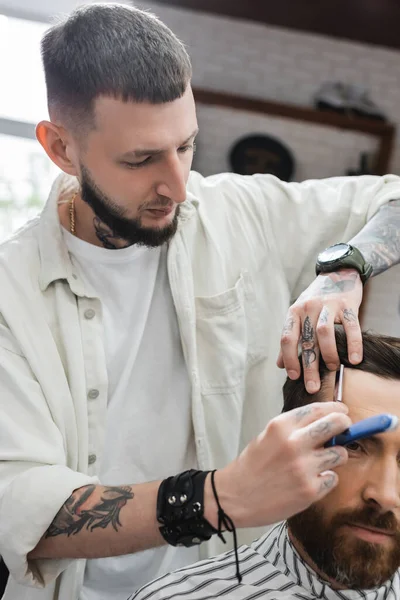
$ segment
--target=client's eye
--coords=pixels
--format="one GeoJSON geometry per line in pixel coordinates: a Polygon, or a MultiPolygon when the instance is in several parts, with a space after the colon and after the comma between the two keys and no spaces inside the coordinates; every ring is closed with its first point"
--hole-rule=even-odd
{"type": "Polygon", "coordinates": [[[362,450],[362,448],[360,444],[358,442],[354,441],[352,442],[350,442],[344,446],[348,451],[355,452],[362,450]]]}

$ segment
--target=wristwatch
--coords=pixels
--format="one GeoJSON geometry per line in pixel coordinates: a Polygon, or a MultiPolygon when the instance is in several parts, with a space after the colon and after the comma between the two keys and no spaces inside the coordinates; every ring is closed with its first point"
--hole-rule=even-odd
{"type": "Polygon", "coordinates": [[[373,269],[372,265],[365,260],[361,252],[355,247],[346,243],[338,243],[327,248],[318,255],[316,265],[316,274],[334,272],[340,269],[356,269],[360,275],[361,280],[364,285],[372,273],[373,269]]]}

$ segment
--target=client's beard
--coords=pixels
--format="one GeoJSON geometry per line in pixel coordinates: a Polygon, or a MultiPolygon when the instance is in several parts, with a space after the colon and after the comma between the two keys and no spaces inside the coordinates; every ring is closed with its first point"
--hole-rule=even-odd
{"type": "Polygon", "coordinates": [[[312,505],[309,509],[289,519],[288,523],[290,532],[301,544],[308,555],[322,573],[349,589],[366,589],[378,587],[390,578],[400,566],[400,534],[399,525],[393,513],[389,512],[381,514],[372,508],[367,506],[362,509],[338,512],[328,523],[321,508],[312,505]],[[378,528],[393,533],[390,539],[392,543],[390,548],[381,544],[375,544],[361,540],[345,530],[340,532],[338,528],[349,524],[378,528]]]}

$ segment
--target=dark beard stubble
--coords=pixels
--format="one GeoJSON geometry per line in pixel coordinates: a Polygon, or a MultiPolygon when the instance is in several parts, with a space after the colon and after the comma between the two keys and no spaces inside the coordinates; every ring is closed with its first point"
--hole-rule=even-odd
{"type": "MultiPolygon", "coordinates": [[[[96,185],[87,169],[81,164],[81,199],[88,204],[96,215],[94,222],[97,237],[102,243],[105,248],[116,249],[115,241],[120,240],[125,242],[124,246],[138,245],[152,248],[160,246],[169,241],[175,234],[177,229],[180,206],[177,206],[172,222],[163,228],[150,228],[142,226],[140,217],[133,219],[125,217],[123,212],[114,201],[104,194],[96,185]]],[[[166,206],[166,199],[160,198],[159,206],[166,206]]]]}
{"type": "Polygon", "coordinates": [[[391,578],[400,565],[400,533],[398,523],[392,512],[380,514],[374,509],[367,506],[360,510],[342,511],[338,513],[327,523],[320,508],[312,505],[309,509],[289,519],[288,523],[290,532],[299,542],[320,571],[343,586],[350,589],[368,589],[378,587],[391,578]],[[364,525],[394,532],[390,548],[386,545],[370,543],[357,538],[353,535],[338,531],[345,524],[364,525]]]}

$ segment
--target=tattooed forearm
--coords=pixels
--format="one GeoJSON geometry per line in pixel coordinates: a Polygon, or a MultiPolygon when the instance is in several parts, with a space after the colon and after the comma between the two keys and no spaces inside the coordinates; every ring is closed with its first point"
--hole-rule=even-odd
{"type": "Polygon", "coordinates": [[[104,529],[110,524],[116,532],[120,526],[121,528],[120,515],[121,510],[134,495],[130,486],[116,487],[107,487],[103,490],[99,500],[93,502],[93,495],[96,489],[96,485],[90,485],[85,487],[80,488],[73,493],[60,510],[45,534],[45,538],[54,537],[60,535],[74,535],[80,532],[83,528],[91,532],[98,527],[104,529]]]}
{"type": "Polygon", "coordinates": [[[400,200],[397,199],[390,202],[379,210],[377,214],[373,217],[356,237],[352,239],[350,243],[357,247],[362,253],[367,262],[371,263],[373,267],[373,276],[383,272],[392,266],[400,262],[400,200]]]}
{"type": "Polygon", "coordinates": [[[307,369],[316,361],[317,357],[315,349],[315,340],[314,329],[311,323],[310,317],[308,315],[304,321],[301,341],[302,349],[302,355],[304,360],[304,364],[307,369]]]}

